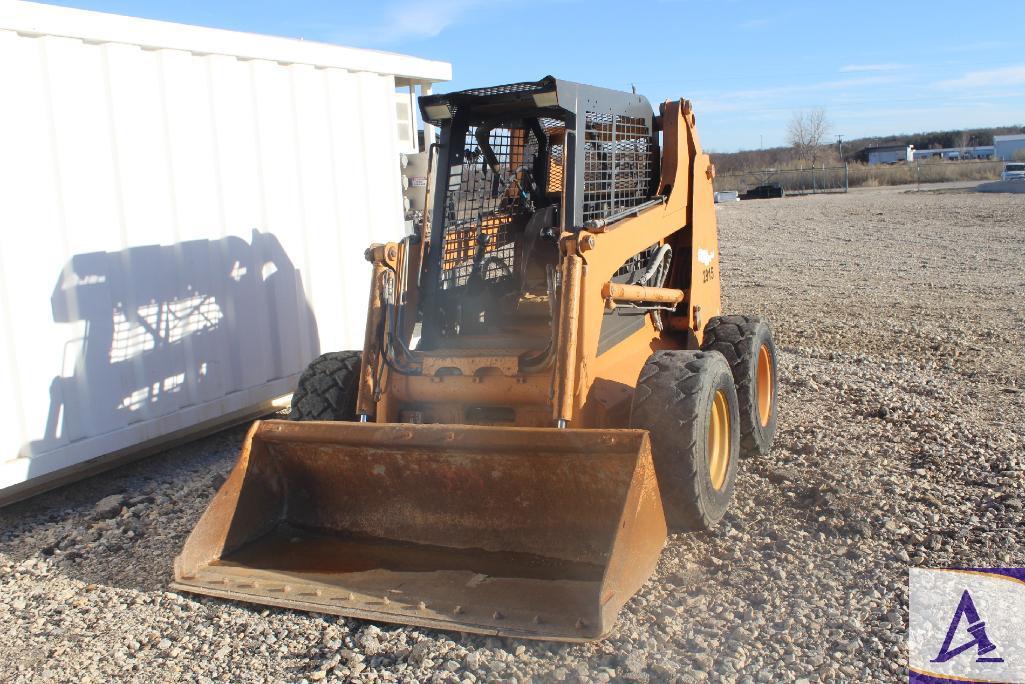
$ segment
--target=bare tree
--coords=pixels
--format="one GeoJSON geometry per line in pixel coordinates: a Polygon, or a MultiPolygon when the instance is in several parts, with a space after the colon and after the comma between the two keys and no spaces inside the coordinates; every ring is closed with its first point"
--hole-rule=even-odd
{"type": "Polygon", "coordinates": [[[961,159],[965,159],[967,155],[967,148],[972,146],[974,136],[968,131],[961,131],[957,137],[957,145],[959,149],[959,154],[961,159]]]}
{"type": "Polygon", "coordinates": [[[831,124],[828,119],[824,110],[820,108],[804,112],[795,112],[792,116],[788,126],[788,142],[794,149],[796,157],[801,160],[810,160],[813,165],[820,154],[823,143],[831,128],[831,124]]]}

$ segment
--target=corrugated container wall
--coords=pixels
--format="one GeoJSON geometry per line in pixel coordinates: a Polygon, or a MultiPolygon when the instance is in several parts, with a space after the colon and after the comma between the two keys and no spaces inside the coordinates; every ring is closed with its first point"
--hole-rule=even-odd
{"type": "Polygon", "coordinates": [[[396,240],[403,232],[395,74],[348,70],[335,64],[380,55],[424,71],[422,83],[447,78],[448,65],[413,58],[20,3],[0,17],[0,369],[0,502],[29,482],[98,457],[144,445],[250,412],[292,389],[298,374],[317,352],[361,347],[370,273],[362,252],[371,241],[396,240]],[[49,29],[46,23],[86,29],[80,37],[49,29]],[[232,55],[204,49],[206,44],[239,46],[232,55]],[[160,45],[133,43],[135,35],[160,36],[160,45]]]}

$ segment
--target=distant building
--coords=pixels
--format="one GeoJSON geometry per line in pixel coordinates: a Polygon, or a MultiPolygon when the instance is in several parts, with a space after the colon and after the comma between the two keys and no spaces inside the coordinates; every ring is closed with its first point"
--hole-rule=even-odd
{"type": "Polygon", "coordinates": [[[905,144],[903,145],[893,145],[873,147],[866,148],[863,152],[867,155],[867,162],[869,165],[888,164],[913,161],[914,156],[914,146],[905,144]]]}
{"type": "Polygon", "coordinates": [[[913,151],[914,159],[917,160],[940,158],[950,160],[974,160],[989,159],[994,156],[994,146],[974,146],[961,148],[917,149],[913,151]]]}
{"type": "Polygon", "coordinates": [[[998,135],[994,136],[994,145],[996,158],[1006,161],[1012,160],[1017,152],[1025,154],[1025,134],[1018,134],[1014,135],[998,135]]]}

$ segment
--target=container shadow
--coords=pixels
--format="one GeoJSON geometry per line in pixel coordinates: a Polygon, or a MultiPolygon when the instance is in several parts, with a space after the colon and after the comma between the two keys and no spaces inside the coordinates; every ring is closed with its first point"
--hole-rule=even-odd
{"type": "Polygon", "coordinates": [[[27,460],[27,488],[62,478],[61,467],[82,461],[82,451],[94,458],[112,450],[105,438],[141,422],[145,440],[169,433],[167,422],[174,413],[197,406],[197,419],[213,420],[227,412],[218,403],[223,397],[297,375],[320,350],[317,322],[305,294],[301,276],[275,235],[253,230],[250,242],[238,237],[133,247],[116,252],[96,252],[74,255],[60,272],[51,297],[53,322],[70,328],[60,372],[49,386],[50,402],[42,437],[23,445],[18,455],[27,460]]]}

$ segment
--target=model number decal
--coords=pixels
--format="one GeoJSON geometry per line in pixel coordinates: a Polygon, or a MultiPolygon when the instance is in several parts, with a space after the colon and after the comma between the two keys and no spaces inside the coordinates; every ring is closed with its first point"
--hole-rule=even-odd
{"type": "Polygon", "coordinates": [[[716,276],[713,263],[716,253],[715,248],[709,251],[702,248],[698,248],[697,253],[697,260],[705,267],[702,272],[703,274],[703,283],[707,283],[712,280],[714,280],[716,276]]]}

